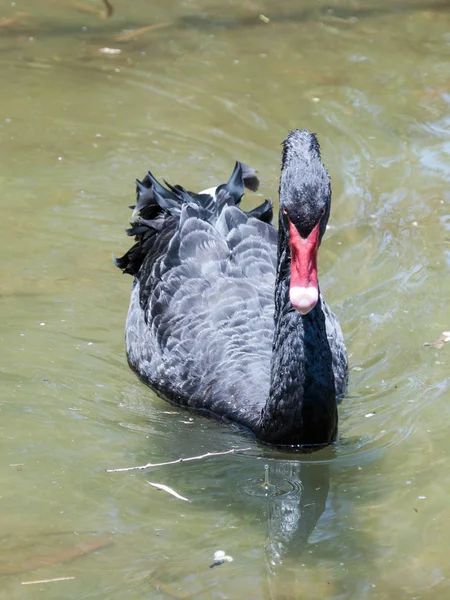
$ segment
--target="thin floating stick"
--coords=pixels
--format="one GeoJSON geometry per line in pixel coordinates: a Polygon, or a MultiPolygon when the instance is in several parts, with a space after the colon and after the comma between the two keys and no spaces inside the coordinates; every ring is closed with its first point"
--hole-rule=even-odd
{"type": "Polygon", "coordinates": [[[163,484],[153,483],[149,481],[147,481],[148,484],[154,487],[159,490],[164,491],[183,501],[191,502],[192,501],[187,498],[182,496],[176,492],[176,491],[169,487],[163,484]]]}
{"type": "Polygon", "coordinates": [[[132,467],[112,469],[108,469],[105,471],[109,473],[116,472],[121,472],[137,470],[144,470],[148,468],[164,466],[169,465],[196,460],[198,460],[214,456],[233,454],[237,452],[242,452],[252,450],[249,446],[248,448],[231,449],[231,450],[219,452],[209,452],[205,454],[197,456],[185,458],[179,458],[175,460],[166,462],[158,463],[148,463],[144,465],[132,467]]]}
{"type": "Polygon", "coordinates": [[[50,579],[37,580],[31,581],[24,581],[20,583],[23,585],[28,585],[39,584],[57,582],[61,581],[74,580],[76,576],[71,576],[67,577],[62,577],[50,579]]]}

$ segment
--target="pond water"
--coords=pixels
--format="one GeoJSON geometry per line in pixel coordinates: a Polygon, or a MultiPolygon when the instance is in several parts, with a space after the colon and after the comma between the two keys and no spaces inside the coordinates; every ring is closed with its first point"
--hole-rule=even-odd
{"type": "MultiPolygon", "coordinates": [[[[450,533],[449,347],[423,346],[450,328],[448,305],[450,253],[450,4],[444,1],[279,0],[153,2],[113,0],[114,14],[105,20],[101,0],[18,2],[3,3],[0,20],[2,90],[0,96],[2,262],[1,267],[1,380],[0,589],[4,598],[236,599],[431,600],[449,597],[448,541],[450,533]],[[287,454],[260,445],[242,431],[169,406],[138,381],[125,363],[123,334],[131,281],[114,267],[110,255],[124,253],[130,242],[123,234],[134,198],[134,181],[150,168],[157,175],[196,190],[227,180],[236,158],[258,168],[263,195],[277,198],[281,140],[295,126],[317,132],[333,185],[332,218],[320,254],[320,284],[343,326],[351,362],[349,395],[340,406],[340,437],[334,446],[310,455],[287,454]],[[106,469],[166,461],[247,447],[248,451],[140,471],[106,473],[106,469]],[[147,481],[167,485],[192,501],[187,503],[148,485],[147,481]],[[217,550],[224,551],[235,560],[210,568],[217,550]],[[265,464],[273,487],[264,488],[265,464]],[[70,578],[27,586],[23,582],[70,578]]],[[[261,200],[247,197],[247,206],[261,200]]]]}

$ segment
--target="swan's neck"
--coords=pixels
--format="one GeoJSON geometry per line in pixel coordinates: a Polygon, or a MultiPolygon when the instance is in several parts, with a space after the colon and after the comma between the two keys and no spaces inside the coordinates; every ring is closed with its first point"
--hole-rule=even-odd
{"type": "Polygon", "coordinates": [[[280,223],[278,258],[278,267],[275,290],[275,321],[269,397],[260,419],[261,439],[274,444],[290,444],[294,445],[327,444],[334,440],[337,432],[337,410],[335,386],[332,364],[332,355],[326,334],[325,315],[322,309],[322,301],[321,296],[315,308],[305,316],[293,309],[289,300],[290,254],[283,229],[280,223]]]}

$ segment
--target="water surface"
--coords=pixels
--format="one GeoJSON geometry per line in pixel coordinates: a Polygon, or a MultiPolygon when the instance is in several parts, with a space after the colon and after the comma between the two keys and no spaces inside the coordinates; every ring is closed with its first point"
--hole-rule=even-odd
{"type": "MultiPolygon", "coordinates": [[[[206,0],[160,3],[114,1],[114,17],[103,20],[101,2],[66,3],[43,0],[32,7],[20,2],[3,5],[0,23],[2,90],[0,97],[2,263],[1,270],[1,501],[0,589],[7,598],[116,598],[120,600],[182,598],[385,600],[441,599],[448,597],[449,478],[449,347],[423,346],[449,329],[450,151],[450,8],[447,2],[375,1],[210,2],[206,0]],[[307,127],[318,134],[333,186],[332,218],[320,254],[320,284],[343,326],[351,361],[349,397],[340,406],[340,438],[335,446],[304,458],[271,450],[237,429],[174,408],[157,398],[130,373],[124,354],[123,331],[131,281],[112,265],[111,253],[121,254],[130,244],[123,233],[134,197],[133,181],[149,168],[157,175],[196,190],[227,179],[237,158],[259,169],[262,194],[276,199],[282,138],[293,127],[307,127]],[[249,446],[248,452],[134,472],[109,474],[104,469],[162,461],[249,446]],[[150,487],[145,480],[166,484],[193,501],[188,504],[150,487]],[[234,561],[209,569],[216,550],[224,550],[234,561]],[[279,493],[267,493],[263,485],[265,464],[279,493]],[[25,586],[20,582],[75,576],[73,580],[25,586]],[[151,25],[159,25],[132,38],[128,31],[151,25]]],[[[247,197],[247,207],[262,199],[247,197]]]]}

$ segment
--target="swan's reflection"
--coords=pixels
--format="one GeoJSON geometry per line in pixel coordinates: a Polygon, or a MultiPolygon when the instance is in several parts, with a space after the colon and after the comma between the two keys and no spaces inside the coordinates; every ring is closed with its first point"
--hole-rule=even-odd
{"type": "Polygon", "coordinates": [[[317,463],[283,462],[272,464],[270,471],[278,480],[286,480],[300,483],[289,492],[269,499],[267,508],[268,526],[268,535],[266,545],[266,556],[270,570],[275,573],[285,557],[298,558],[303,552],[318,521],[325,509],[329,488],[329,465],[317,463]]]}
{"type": "Polygon", "coordinates": [[[261,520],[267,521],[267,535],[265,545],[265,564],[262,578],[264,598],[275,600],[297,600],[299,585],[298,578],[300,565],[304,561],[309,539],[326,507],[330,483],[330,463],[311,460],[284,460],[276,459],[267,461],[270,466],[268,474],[269,486],[264,489],[264,476],[258,481],[252,482],[259,501],[261,520]]]}
{"type": "MultiPolygon", "coordinates": [[[[302,563],[311,564],[309,551],[315,547],[309,544],[309,540],[326,508],[330,485],[330,474],[336,458],[336,451],[333,445],[310,454],[294,454],[270,447],[255,446],[247,453],[237,453],[235,457],[190,463],[188,470],[184,465],[172,466],[163,481],[189,497],[194,497],[196,490],[201,487],[203,498],[216,498],[214,506],[208,501],[196,504],[205,519],[205,507],[210,506],[212,523],[216,522],[216,514],[227,515],[240,531],[243,524],[250,529],[252,542],[249,547],[240,535],[236,535],[236,545],[230,544],[230,537],[205,534],[198,543],[214,550],[223,550],[232,555],[236,563],[232,568],[226,565],[211,571],[217,579],[214,585],[228,589],[222,579],[222,572],[227,569],[237,569],[246,549],[257,550],[260,524],[265,528],[264,561],[253,564],[249,561],[248,568],[261,583],[263,590],[258,590],[253,598],[261,598],[298,600],[299,579],[303,574],[313,576],[310,569],[302,569],[302,563]],[[269,486],[265,489],[265,465],[269,466],[268,476],[269,486]]],[[[167,436],[161,434],[162,428],[146,430],[154,438],[158,432],[159,454],[152,462],[163,461],[166,457],[197,456],[210,449],[221,451],[237,446],[243,448],[251,444],[247,434],[236,428],[223,429],[223,425],[201,419],[195,420],[189,428],[181,420],[183,414],[176,411],[168,416],[162,411],[153,416],[152,424],[170,421],[166,428],[167,436]]],[[[134,462],[144,464],[148,457],[144,456],[134,462]]],[[[174,573],[170,571],[170,580],[176,580],[174,573]]],[[[159,579],[164,568],[159,564],[159,579]]],[[[135,421],[142,423],[140,412],[135,421]]],[[[189,542],[196,539],[197,531],[189,542]]],[[[183,571],[179,581],[187,574],[183,571]]],[[[213,551],[207,558],[213,559],[213,551]]]]}

